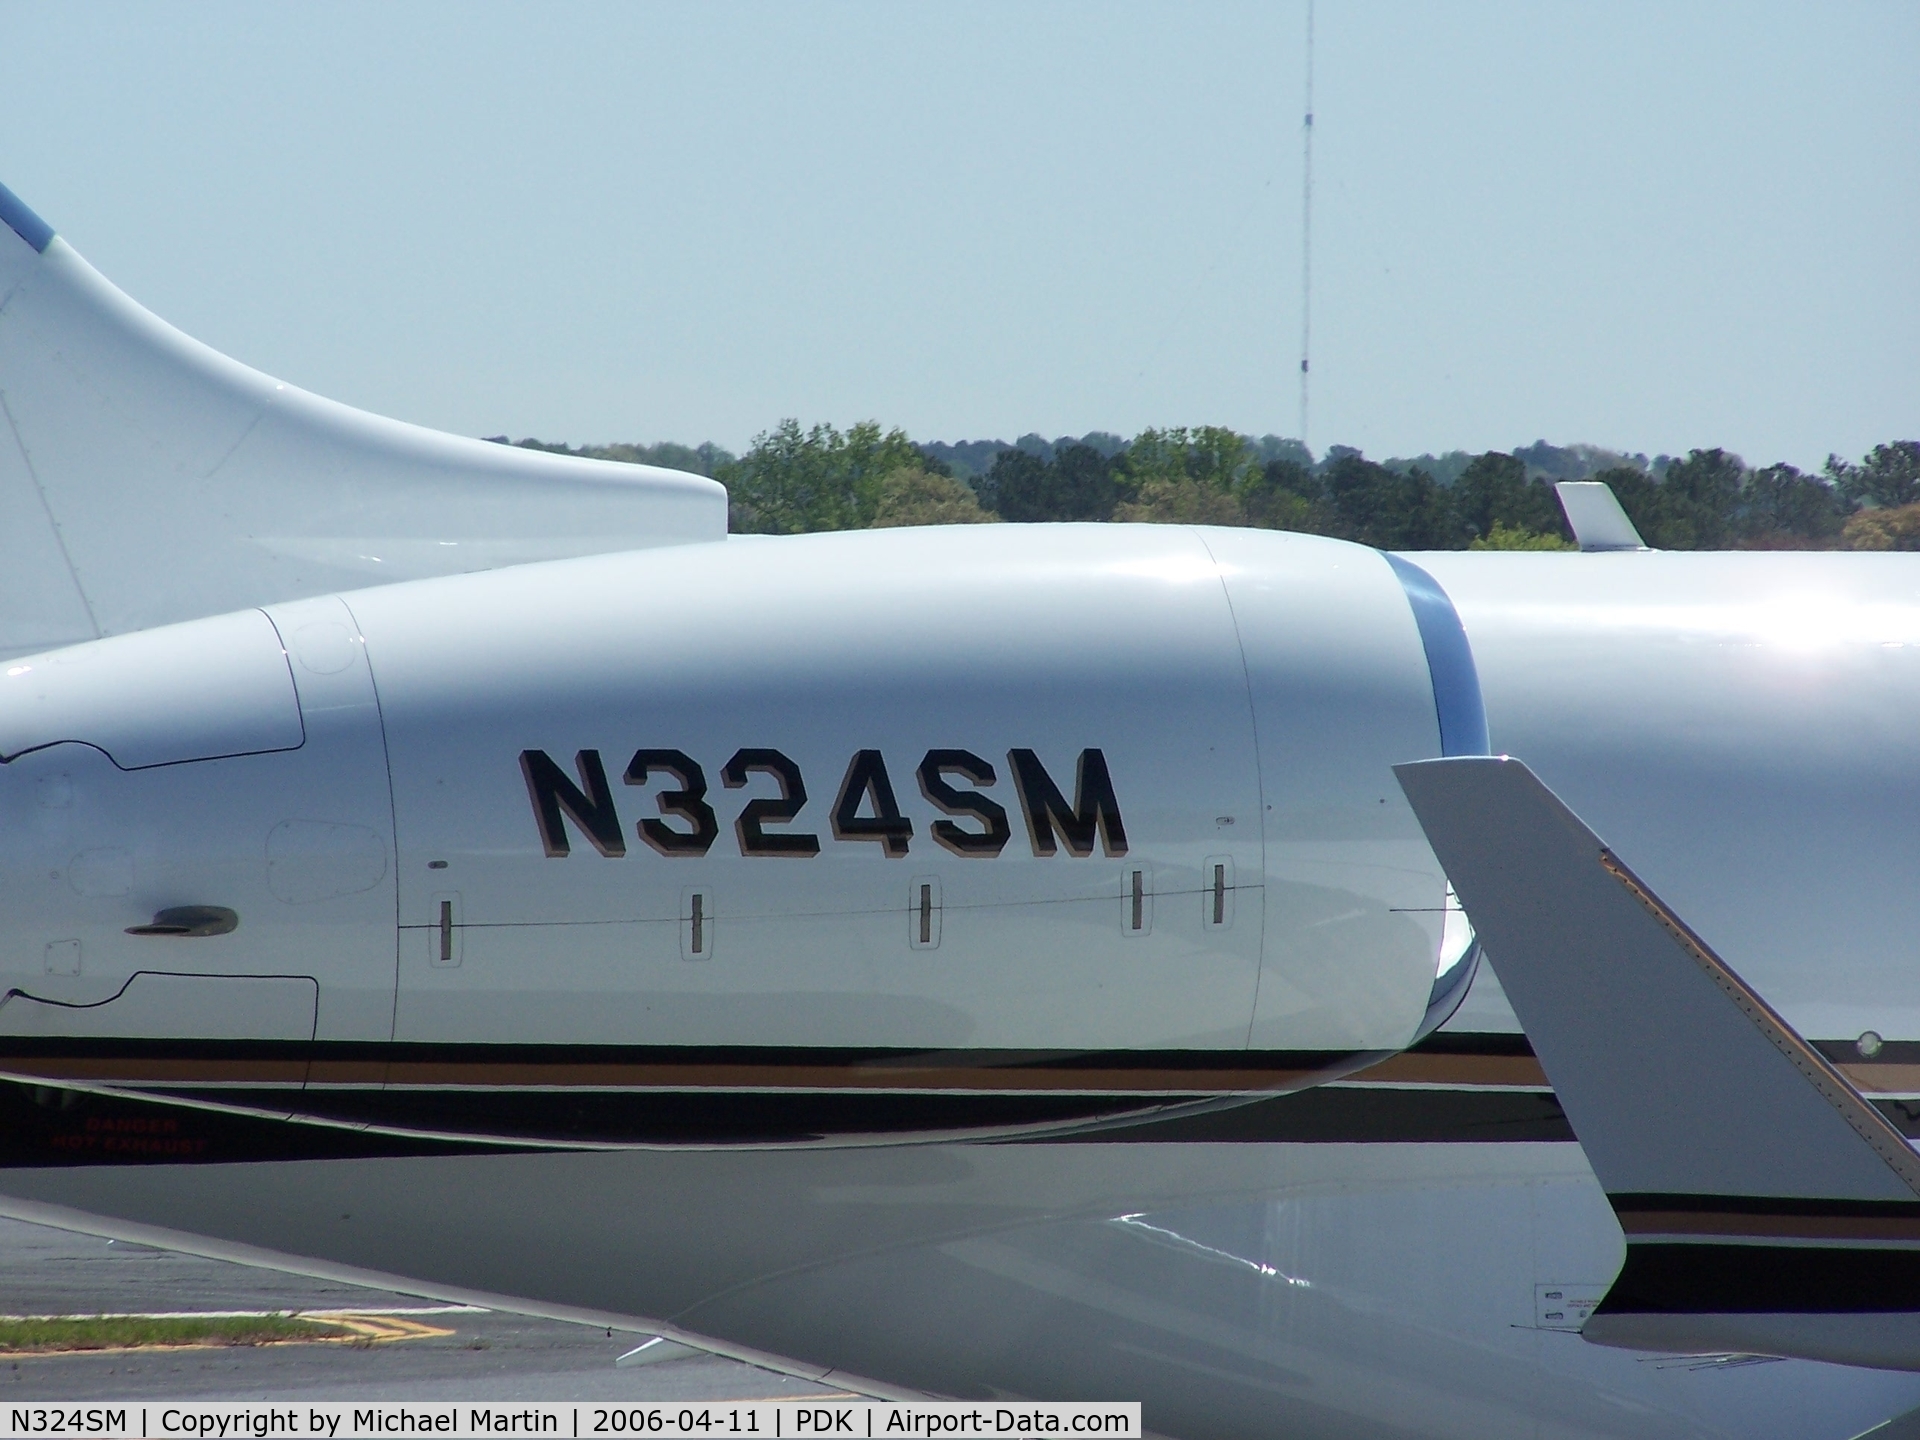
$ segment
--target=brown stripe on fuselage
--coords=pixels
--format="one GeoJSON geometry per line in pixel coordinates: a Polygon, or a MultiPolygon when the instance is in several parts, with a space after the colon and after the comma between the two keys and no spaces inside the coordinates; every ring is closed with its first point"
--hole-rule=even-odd
{"type": "Polygon", "coordinates": [[[1838,1068],[1857,1089],[1867,1094],[1920,1094],[1920,1064],[1902,1063],[1883,1064],[1854,1062],[1838,1064],[1838,1068]]]}
{"type": "MultiPolygon", "coordinates": [[[[1530,1054],[1461,1053],[1436,1052],[1418,1047],[1395,1055],[1346,1079],[1343,1083],[1432,1084],[1451,1086],[1504,1086],[1547,1089],[1551,1085],[1537,1059],[1530,1054]]],[[[1851,1062],[1837,1063],[1837,1067],[1857,1089],[1869,1095],[1920,1094],[1920,1063],[1851,1062]]],[[[1828,1041],[1822,1048],[1838,1048],[1828,1041]]]]}
{"type": "Polygon", "coordinates": [[[302,1085],[308,1079],[309,1063],[304,1058],[92,1056],[0,1056],[0,1075],[14,1078],[122,1083],[302,1085]]]}
{"type": "Polygon", "coordinates": [[[1389,1085],[1495,1086],[1545,1089],[1550,1087],[1538,1060],[1529,1055],[1429,1053],[1415,1050],[1401,1053],[1347,1078],[1343,1083],[1367,1083],[1389,1085]]]}
{"type": "Polygon", "coordinates": [[[1700,1211],[1648,1211],[1616,1212],[1622,1230],[1629,1238],[1644,1240],[1658,1235],[1679,1238],[1706,1237],[1747,1237],[1755,1239],[1792,1239],[1920,1242],[1920,1216],[1765,1214],[1700,1211]]]}
{"type": "Polygon", "coordinates": [[[307,1084],[315,1086],[326,1085],[379,1086],[386,1082],[390,1066],[384,1057],[369,1059],[314,1058],[307,1067],[307,1084]]]}

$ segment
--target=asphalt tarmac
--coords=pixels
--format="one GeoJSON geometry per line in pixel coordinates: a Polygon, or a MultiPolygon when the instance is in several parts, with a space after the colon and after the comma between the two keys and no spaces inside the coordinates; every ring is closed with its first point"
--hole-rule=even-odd
{"type": "Polygon", "coordinates": [[[431,1300],[290,1275],[0,1219],[0,1313],[13,1316],[160,1313],[335,1311],[369,1316],[374,1328],[410,1333],[411,1338],[364,1342],[0,1356],[0,1401],[167,1398],[206,1400],[672,1401],[763,1400],[845,1394],[729,1359],[702,1355],[637,1367],[615,1367],[615,1359],[643,1338],[590,1326],[440,1305],[431,1300]]]}

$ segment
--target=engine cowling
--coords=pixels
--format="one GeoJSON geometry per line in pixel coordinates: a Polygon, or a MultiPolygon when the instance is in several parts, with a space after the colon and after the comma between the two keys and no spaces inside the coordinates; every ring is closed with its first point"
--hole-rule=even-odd
{"type": "Polygon", "coordinates": [[[1441,873],[1390,775],[1394,762],[1485,748],[1472,661],[1445,595],[1414,567],[1345,543],[1278,533],[1130,526],[994,526],[731,541],[390,586],[142,633],[13,663],[0,690],[0,803],[6,810],[3,1045],[55,1076],[103,1066],[146,1080],[166,1042],[273,1042],[279,1069],[224,1069],[226,1084],[310,1082],[294,1108],[437,1131],[538,1132],[536,1093],[626,1094],[624,1117],[567,1120],[577,1138],[757,1139],[1072,1123],[1119,1108],[1310,1083],[1414,1039],[1460,946],[1441,873]],[[230,933],[165,933],[160,912],[198,906],[234,912],[230,933]]]}

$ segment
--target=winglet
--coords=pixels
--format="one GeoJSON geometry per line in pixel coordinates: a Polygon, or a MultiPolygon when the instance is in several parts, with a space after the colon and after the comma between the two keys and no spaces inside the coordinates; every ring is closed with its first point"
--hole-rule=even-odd
{"type": "Polygon", "coordinates": [[[1449,759],[1396,766],[1399,780],[1480,937],[1628,1238],[1627,1264],[1582,1332],[1597,1343],[1666,1351],[1743,1351],[1920,1370],[1920,1158],[1897,1129],[1812,1048],[1520,761],[1499,757],[1449,759]]]}
{"type": "Polygon", "coordinates": [[[1598,481],[1556,482],[1555,488],[1563,510],[1580,549],[1584,552],[1609,551],[1642,551],[1648,548],[1609,485],[1598,481]]]}

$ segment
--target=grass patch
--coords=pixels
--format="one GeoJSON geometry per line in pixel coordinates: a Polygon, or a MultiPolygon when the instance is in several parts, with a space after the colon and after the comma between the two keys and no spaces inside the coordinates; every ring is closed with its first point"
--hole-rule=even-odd
{"type": "Polygon", "coordinates": [[[47,1353],[166,1346],[253,1346],[265,1344],[350,1338],[355,1331],[329,1321],[309,1320],[289,1315],[180,1317],[102,1316],[72,1318],[26,1318],[0,1319],[0,1353],[47,1353]]]}

